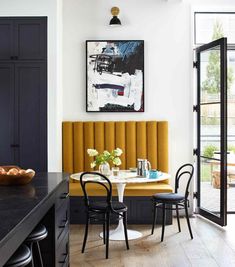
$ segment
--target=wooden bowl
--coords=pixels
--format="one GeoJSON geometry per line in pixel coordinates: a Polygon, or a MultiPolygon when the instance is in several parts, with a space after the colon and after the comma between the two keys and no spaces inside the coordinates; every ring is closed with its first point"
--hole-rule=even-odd
{"type": "MultiPolygon", "coordinates": [[[[0,185],[24,185],[29,183],[35,175],[35,173],[36,172],[32,171],[25,174],[11,175],[4,174],[0,174],[0,185]]],[[[11,168],[15,168],[19,170],[21,169],[20,167],[16,166],[0,166],[1,167],[6,171],[8,172],[11,168]]]]}

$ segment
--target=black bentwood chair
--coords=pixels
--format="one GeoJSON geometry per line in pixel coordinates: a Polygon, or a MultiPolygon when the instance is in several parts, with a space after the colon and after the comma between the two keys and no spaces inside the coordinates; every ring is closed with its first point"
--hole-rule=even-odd
{"type": "Polygon", "coordinates": [[[127,249],[129,249],[128,239],[127,232],[127,207],[124,203],[116,201],[112,201],[112,185],[108,178],[103,175],[99,173],[93,172],[85,172],[81,174],[80,179],[81,186],[84,194],[84,198],[86,210],[86,221],[85,232],[82,249],[82,253],[84,253],[88,234],[88,228],[90,221],[101,221],[103,224],[103,241],[106,246],[106,259],[108,259],[109,249],[109,237],[110,215],[113,214],[118,215],[118,219],[123,219],[125,240],[127,249]],[[99,201],[95,202],[89,200],[89,197],[87,193],[87,186],[91,184],[96,184],[103,187],[106,191],[107,195],[105,201],[99,201]]]}
{"type": "Polygon", "coordinates": [[[189,190],[189,186],[193,176],[194,170],[194,168],[192,164],[185,164],[179,168],[175,176],[175,193],[159,193],[152,196],[153,206],[153,210],[154,216],[152,226],[152,230],[151,234],[155,233],[154,232],[154,228],[156,223],[156,210],[157,208],[161,208],[163,212],[162,213],[162,229],[161,242],[162,242],[164,238],[165,222],[165,211],[168,210],[176,210],[177,220],[179,232],[181,232],[180,222],[179,217],[179,210],[184,209],[185,209],[185,213],[187,221],[188,228],[190,233],[191,239],[193,239],[193,236],[190,224],[188,213],[188,208],[189,200],[188,202],[189,190]],[[188,181],[187,182],[185,193],[184,195],[178,193],[179,184],[181,177],[187,177],[188,181]],[[171,207],[175,205],[175,208],[171,207]]]}

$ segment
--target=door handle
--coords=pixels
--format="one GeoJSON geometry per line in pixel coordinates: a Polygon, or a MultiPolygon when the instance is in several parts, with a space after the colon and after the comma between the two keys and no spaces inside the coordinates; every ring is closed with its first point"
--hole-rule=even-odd
{"type": "Polygon", "coordinates": [[[18,60],[18,56],[10,56],[10,59],[13,60],[18,60]]]}
{"type": "Polygon", "coordinates": [[[15,148],[19,148],[19,144],[11,144],[10,147],[15,148]]]}

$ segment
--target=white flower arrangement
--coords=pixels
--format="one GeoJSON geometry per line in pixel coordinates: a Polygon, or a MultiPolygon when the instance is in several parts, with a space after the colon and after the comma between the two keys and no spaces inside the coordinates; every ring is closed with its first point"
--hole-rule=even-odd
{"type": "Polygon", "coordinates": [[[114,165],[118,166],[121,165],[121,159],[118,157],[123,153],[122,149],[118,148],[116,148],[110,152],[106,150],[99,154],[99,152],[95,149],[87,149],[88,156],[95,157],[95,160],[90,164],[91,168],[93,168],[98,165],[103,164],[103,163],[111,161],[114,165]]]}
{"type": "Polygon", "coordinates": [[[94,156],[98,155],[98,151],[94,149],[87,149],[87,154],[88,152],[89,156],[94,156]]]}

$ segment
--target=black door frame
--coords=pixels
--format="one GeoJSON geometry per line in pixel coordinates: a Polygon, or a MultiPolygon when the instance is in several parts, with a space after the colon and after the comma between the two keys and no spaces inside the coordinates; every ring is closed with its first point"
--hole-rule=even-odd
{"type": "Polygon", "coordinates": [[[222,38],[201,46],[196,49],[197,71],[197,154],[197,187],[198,197],[197,202],[198,210],[199,214],[208,219],[219,225],[223,226],[227,225],[227,38],[222,38]],[[200,159],[205,157],[201,156],[200,141],[201,141],[200,136],[201,129],[200,110],[201,103],[200,102],[201,97],[200,88],[201,79],[200,78],[200,64],[201,62],[200,53],[207,50],[220,46],[221,63],[220,68],[220,85],[221,89],[220,94],[220,115],[221,123],[220,127],[221,137],[220,147],[221,155],[221,172],[220,182],[221,186],[220,191],[220,218],[213,213],[200,207],[201,198],[200,193],[201,186],[200,185],[200,170],[201,164],[200,159]]]}

